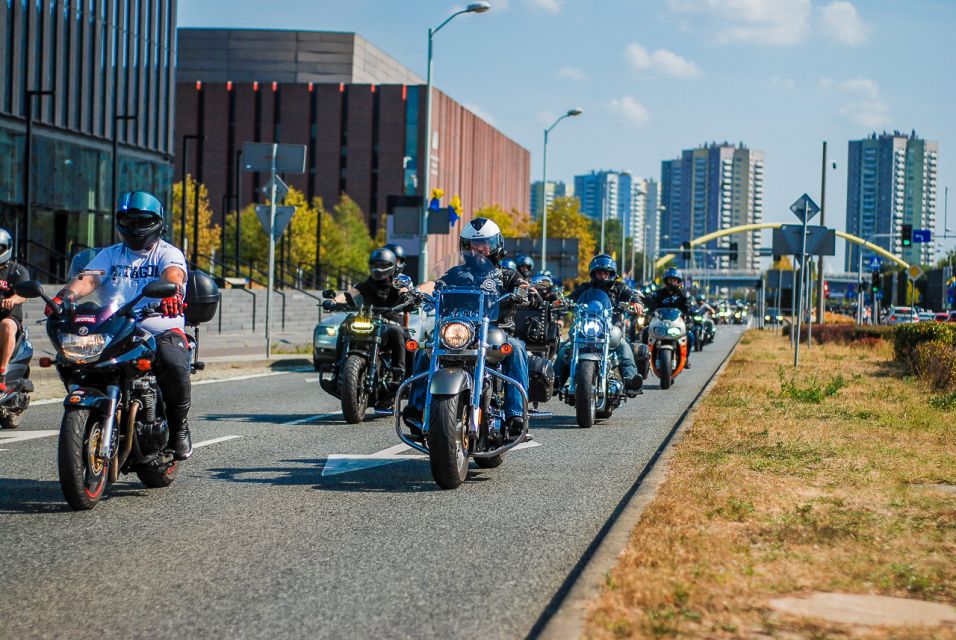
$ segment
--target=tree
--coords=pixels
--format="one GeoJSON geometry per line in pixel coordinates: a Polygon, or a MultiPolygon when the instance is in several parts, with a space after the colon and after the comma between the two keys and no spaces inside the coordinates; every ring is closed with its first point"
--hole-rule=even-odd
{"type": "MultiPolygon", "coordinates": [[[[191,175],[187,174],[186,179],[186,245],[181,248],[186,255],[187,259],[191,258],[192,252],[194,213],[194,200],[198,183],[198,254],[206,256],[211,256],[220,249],[220,226],[212,223],[213,211],[209,201],[208,191],[205,185],[196,182],[191,175]]],[[[175,182],[172,188],[172,240],[175,245],[181,243],[183,228],[182,204],[183,186],[182,182],[175,182]]],[[[208,258],[199,258],[200,267],[208,269],[210,266],[208,258]]]]}
{"type": "Polygon", "coordinates": [[[474,211],[474,217],[482,217],[490,219],[500,227],[504,237],[510,238],[529,237],[531,229],[530,214],[513,209],[509,212],[504,210],[499,204],[491,204],[474,211]]]}
{"type": "MultiPolygon", "coordinates": [[[[591,233],[590,222],[580,211],[580,204],[578,199],[574,197],[556,197],[548,214],[547,238],[578,238],[578,281],[588,278],[588,263],[595,254],[595,242],[591,233]]],[[[533,223],[531,231],[535,236],[540,236],[542,231],[542,222],[540,218],[533,223]]]]}
{"type": "Polygon", "coordinates": [[[367,270],[368,258],[375,245],[365,221],[365,216],[356,203],[343,193],[331,213],[323,211],[322,226],[322,243],[320,249],[320,261],[327,267],[352,269],[363,273],[367,270]]]}

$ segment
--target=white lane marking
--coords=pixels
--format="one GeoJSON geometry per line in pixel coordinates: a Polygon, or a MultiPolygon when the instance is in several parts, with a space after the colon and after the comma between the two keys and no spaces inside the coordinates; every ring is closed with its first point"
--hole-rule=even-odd
{"type": "MultiPolygon", "coordinates": [[[[413,455],[397,455],[412,448],[403,443],[382,450],[370,455],[353,455],[333,454],[329,455],[323,467],[322,477],[362,470],[398,462],[427,459],[427,456],[419,454],[413,455]]],[[[536,447],[543,443],[535,441],[527,441],[515,446],[511,451],[536,447]]]]}
{"type": "Polygon", "coordinates": [[[518,450],[531,448],[541,446],[542,444],[540,441],[529,440],[521,443],[512,448],[511,451],[516,451],[518,450]]]}
{"type": "Polygon", "coordinates": [[[193,444],[193,448],[199,448],[210,445],[234,439],[240,438],[243,436],[235,435],[230,435],[199,442],[193,444]]]}
{"type": "Polygon", "coordinates": [[[56,430],[35,430],[37,431],[7,432],[0,432],[0,443],[4,445],[29,440],[55,436],[60,432],[56,430]]]}
{"type": "Polygon", "coordinates": [[[322,379],[319,377],[314,377],[312,378],[305,378],[303,382],[310,383],[318,382],[322,379]]]}
{"type": "Polygon", "coordinates": [[[342,415],[341,411],[316,415],[298,419],[280,424],[280,426],[290,426],[316,422],[328,418],[342,415]]]}
{"type": "Polygon", "coordinates": [[[51,399],[37,400],[35,401],[31,400],[30,406],[39,406],[57,403],[62,403],[64,398],[53,398],[51,399]]]}

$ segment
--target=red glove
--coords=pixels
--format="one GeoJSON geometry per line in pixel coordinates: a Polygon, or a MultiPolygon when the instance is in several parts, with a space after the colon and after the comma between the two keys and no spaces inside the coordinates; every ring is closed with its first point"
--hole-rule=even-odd
{"type": "Polygon", "coordinates": [[[71,302],[75,300],[75,293],[65,289],[60,291],[57,296],[51,299],[51,303],[55,303],[55,307],[48,303],[45,305],[44,312],[45,316],[49,317],[55,313],[59,313],[64,309],[64,304],[67,300],[71,302]]]}
{"type": "Polygon", "coordinates": [[[161,314],[165,317],[176,317],[183,315],[186,305],[183,301],[183,295],[178,291],[174,296],[162,299],[159,309],[161,314]]]}

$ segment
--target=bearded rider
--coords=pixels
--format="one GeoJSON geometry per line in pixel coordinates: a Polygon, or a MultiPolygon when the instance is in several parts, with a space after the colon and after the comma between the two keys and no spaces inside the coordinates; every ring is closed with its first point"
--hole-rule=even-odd
{"type": "MultiPolygon", "coordinates": [[[[186,460],[192,455],[192,443],[187,421],[191,398],[190,371],[190,347],[184,331],[184,319],[187,267],[183,252],[161,238],[166,227],[163,206],[153,194],[143,191],[125,193],[120,199],[116,213],[116,227],[122,242],[103,249],[86,266],[84,270],[52,299],[57,305],[71,304],[99,289],[103,297],[126,301],[132,300],[151,282],[161,280],[176,284],[176,294],[162,300],[159,306],[160,316],[146,317],[139,326],[154,336],[156,341],[156,356],[155,371],[165,404],[169,433],[169,446],[176,460],[186,460]]],[[[154,303],[145,298],[136,305],[138,309],[154,303]]],[[[54,310],[48,304],[44,312],[49,316],[54,310]]]]}

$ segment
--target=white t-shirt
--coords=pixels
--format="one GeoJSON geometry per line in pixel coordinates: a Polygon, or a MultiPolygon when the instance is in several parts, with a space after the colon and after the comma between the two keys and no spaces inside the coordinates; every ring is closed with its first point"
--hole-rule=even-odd
{"type": "MultiPolygon", "coordinates": [[[[160,239],[149,250],[135,251],[121,243],[103,249],[88,263],[84,270],[84,275],[98,278],[99,284],[96,293],[101,305],[113,303],[118,307],[139,295],[147,284],[159,279],[167,268],[174,266],[181,268],[185,274],[187,270],[185,256],[179,249],[160,239]]],[[[140,326],[152,334],[157,335],[167,330],[184,328],[184,316],[169,318],[158,316],[145,319],[140,326]]],[[[155,304],[159,301],[151,298],[144,298],[136,305],[136,309],[155,304]]]]}

